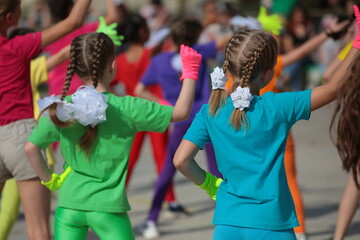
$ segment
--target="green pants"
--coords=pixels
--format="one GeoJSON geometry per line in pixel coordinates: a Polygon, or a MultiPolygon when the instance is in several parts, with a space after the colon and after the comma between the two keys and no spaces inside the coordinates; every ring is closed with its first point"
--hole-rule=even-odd
{"type": "Polygon", "coordinates": [[[85,240],[88,232],[89,227],[95,232],[100,239],[105,240],[113,239],[116,240],[133,240],[135,239],[130,220],[127,213],[109,213],[105,212],[83,211],[58,207],[55,214],[55,233],[54,240],[85,240]]]}

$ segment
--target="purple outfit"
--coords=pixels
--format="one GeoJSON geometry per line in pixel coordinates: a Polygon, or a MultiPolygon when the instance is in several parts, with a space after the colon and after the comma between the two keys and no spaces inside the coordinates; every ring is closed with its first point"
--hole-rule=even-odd
{"type": "MultiPolygon", "coordinates": [[[[157,182],[155,187],[155,191],[148,219],[156,222],[158,218],[165,196],[175,174],[176,170],[173,164],[173,157],[182,139],[194,118],[196,114],[200,109],[204,103],[207,103],[210,95],[210,90],[209,73],[206,64],[207,59],[215,57],[216,53],[216,47],[215,42],[209,42],[211,43],[195,45],[193,47],[196,51],[202,55],[203,60],[199,72],[199,79],[196,85],[195,95],[193,107],[191,114],[188,120],[186,121],[174,123],[173,131],[170,134],[165,164],[157,182]]],[[[177,54],[174,52],[165,52],[152,57],[150,65],[141,80],[141,81],[146,87],[155,84],[159,84],[162,89],[164,98],[172,104],[175,105],[177,99],[180,93],[182,85],[180,80],[181,73],[174,69],[173,65],[173,61],[177,54]]],[[[209,171],[216,176],[221,177],[221,173],[218,171],[213,147],[210,143],[205,146],[205,148],[209,171]]]]}

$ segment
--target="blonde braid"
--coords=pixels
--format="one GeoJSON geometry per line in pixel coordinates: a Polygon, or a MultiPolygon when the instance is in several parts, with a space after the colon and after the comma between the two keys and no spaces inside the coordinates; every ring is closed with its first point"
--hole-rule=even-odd
{"type": "MultiPolygon", "coordinates": [[[[227,96],[228,96],[225,90],[221,89],[216,89],[211,91],[211,94],[209,100],[209,114],[214,117],[217,113],[219,108],[225,104],[226,102],[227,96]]],[[[230,39],[227,46],[225,50],[225,56],[224,63],[222,67],[224,73],[226,74],[229,66],[229,62],[230,54],[231,50],[236,39],[236,35],[231,39],[230,39]]]]}
{"type": "MultiPolygon", "coordinates": [[[[256,32],[249,30],[245,30],[240,32],[236,36],[239,44],[242,43],[236,50],[231,52],[232,53],[237,56],[236,59],[241,59],[243,56],[244,60],[239,62],[238,69],[236,72],[236,65],[232,66],[231,71],[236,74],[234,75],[241,78],[237,81],[234,80],[232,90],[234,92],[238,86],[243,87],[248,87],[250,79],[252,79],[254,75],[257,71],[258,63],[260,58],[263,54],[263,52],[266,47],[266,41],[263,39],[257,38],[256,41],[261,43],[256,46],[258,47],[250,53],[250,57],[246,52],[250,50],[248,45],[253,43],[252,37],[256,37],[256,32]]],[[[234,109],[230,118],[230,122],[232,126],[236,129],[240,129],[242,126],[248,128],[249,122],[245,112],[238,109],[234,109]]]]}
{"type": "Polygon", "coordinates": [[[267,43],[263,42],[262,45],[258,46],[258,47],[253,53],[249,60],[241,71],[240,73],[241,78],[240,81],[240,85],[241,87],[245,87],[248,86],[249,82],[249,80],[251,77],[254,71],[254,69],[258,62],[258,60],[264,49],[267,43]]]}

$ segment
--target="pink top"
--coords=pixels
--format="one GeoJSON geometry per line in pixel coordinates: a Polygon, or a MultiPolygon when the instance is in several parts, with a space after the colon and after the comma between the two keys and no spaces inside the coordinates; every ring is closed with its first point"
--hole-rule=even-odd
{"type": "MultiPolygon", "coordinates": [[[[98,22],[94,22],[96,23],[91,23],[85,24],[81,27],[62,38],[51,44],[43,50],[53,55],[59,52],[63,48],[71,44],[72,40],[76,37],[80,35],[96,31],[98,27],[98,22]]],[[[48,83],[49,89],[49,95],[55,94],[56,95],[61,95],[67,70],[67,67],[69,63],[69,59],[53,69],[49,74],[49,79],[48,83]]],[[[79,86],[84,84],[78,76],[74,75],[69,89],[68,94],[71,94],[75,92],[79,86]]]]}
{"type": "Polygon", "coordinates": [[[33,111],[32,94],[30,80],[30,62],[32,58],[39,54],[41,46],[41,32],[33,33],[22,36],[18,36],[10,40],[4,37],[0,36],[0,114],[0,126],[6,125],[15,121],[34,117],[33,111]]]}
{"type": "MultiPolygon", "coordinates": [[[[116,58],[117,67],[116,74],[114,79],[111,83],[111,85],[115,85],[116,83],[120,82],[124,84],[127,95],[135,96],[134,91],[136,86],[149,65],[151,56],[151,49],[144,49],[142,55],[136,63],[129,62],[126,56],[126,53],[119,54],[116,58]]],[[[163,99],[162,91],[160,85],[155,84],[150,86],[148,90],[156,96],[163,99]]]]}

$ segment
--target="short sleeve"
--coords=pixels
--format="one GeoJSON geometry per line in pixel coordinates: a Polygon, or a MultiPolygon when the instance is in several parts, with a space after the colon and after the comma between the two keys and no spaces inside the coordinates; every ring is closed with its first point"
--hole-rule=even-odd
{"type": "Polygon", "coordinates": [[[280,111],[280,115],[284,117],[286,121],[288,121],[291,125],[295,123],[300,120],[307,120],[310,118],[311,110],[311,95],[312,89],[307,89],[309,90],[294,92],[280,93],[274,95],[274,104],[280,111]]]}
{"type": "Polygon", "coordinates": [[[10,47],[15,54],[20,58],[22,58],[26,60],[30,60],[39,54],[41,49],[41,32],[35,32],[37,33],[32,33],[21,36],[18,36],[11,40],[10,41],[10,47]]]}
{"type": "Polygon", "coordinates": [[[129,119],[133,124],[136,131],[160,132],[164,132],[166,130],[170,123],[173,111],[173,107],[171,106],[161,105],[155,102],[152,102],[141,98],[133,97],[129,97],[127,103],[128,115],[129,119]]]}
{"type": "Polygon", "coordinates": [[[157,65],[153,58],[149,66],[144,73],[140,81],[140,82],[146,86],[148,86],[153,85],[158,83],[156,76],[157,71],[156,68],[157,65]]]}
{"type": "Polygon", "coordinates": [[[210,142],[210,138],[207,129],[206,125],[205,120],[206,115],[208,115],[206,105],[204,105],[196,115],[191,125],[187,131],[187,132],[183,138],[184,139],[189,141],[193,143],[199,147],[200,149],[204,149],[205,145],[210,142]]]}
{"type": "Polygon", "coordinates": [[[41,117],[38,122],[38,123],[31,134],[28,138],[28,140],[40,148],[43,149],[47,148],[51,143],[55,142],[60,140],[60,132],[59,130],[48,117],[41,117]]]}
{"type": "Polygon", "coordinates": [[[211,42],[204,44],[197,44],[193,46],[194,49],[201,55],[202,55],[203,60],[214,58],[216,57],[217,50],[216,46],[216,42],[215,41],[211,41],[211,42]]]}

